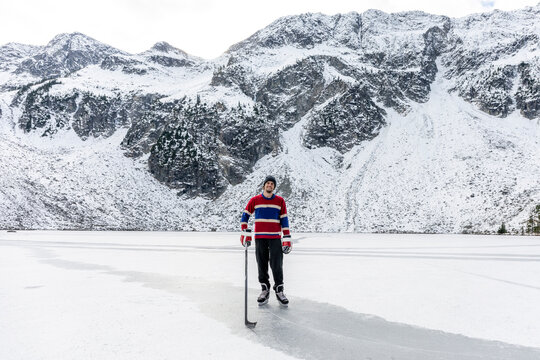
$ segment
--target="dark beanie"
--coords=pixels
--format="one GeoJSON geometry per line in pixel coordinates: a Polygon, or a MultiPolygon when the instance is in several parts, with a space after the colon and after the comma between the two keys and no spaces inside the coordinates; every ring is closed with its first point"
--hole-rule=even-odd
{"type": "Polygon", "coordinates": [[[268,177],[267,175],[263,183],[263,187],[268,181],[270,181],[274,183],[274,187],[278,186],[277,185],[276,180],[273,176],[269,175],[268,177]]]}

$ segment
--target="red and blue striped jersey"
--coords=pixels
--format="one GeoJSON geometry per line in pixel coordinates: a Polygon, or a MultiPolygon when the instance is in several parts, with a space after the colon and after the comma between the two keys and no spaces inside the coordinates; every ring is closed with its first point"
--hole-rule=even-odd
{"type": "Polygon", "coordinates": [[[241,222],[242,231],[247,228],[249,219],[254,213],[254,238],[281,238],[281,232],[283,236],[290,235],[288,217],[285,202],[283,198],[274,194],[269,198],[265,197],[262,193],[250,199],[242,215],[241,222]]]}

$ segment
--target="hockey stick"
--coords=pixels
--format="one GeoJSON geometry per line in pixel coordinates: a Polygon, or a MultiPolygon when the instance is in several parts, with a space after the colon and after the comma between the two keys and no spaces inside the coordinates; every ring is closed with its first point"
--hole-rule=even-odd
{"type": "Polygon", "coordinates": [[[248,319],[248,267],[248,248],[249,247],[245,246],[245,325],[249,328],[253,328],[256,326],[257,322],[250,322],[248,319]]]}

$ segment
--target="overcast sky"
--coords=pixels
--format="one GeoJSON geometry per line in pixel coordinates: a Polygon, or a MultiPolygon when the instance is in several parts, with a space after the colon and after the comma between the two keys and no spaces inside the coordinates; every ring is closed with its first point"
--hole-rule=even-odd
{"type": "Polygon", "coordinates": [[[45,45],[56,35],[62,33],[80,32],[107,44],[131,53],[138,53],[146,50],[159,41],[164,41],[193,55],[209,59],[221,55],[228,47],[242,40],[282,16],[313,12],[319,12],[329,15],[354,11],[360,13],[368,9],[378,9],[389,13],[410,10],[421,10],[429,13],[458,17],[474,13],[490,11],[494,9],[508,10],[537,5],[538,0],[454,0],[448,1],[426,0],[272,0],[265,1],[243,0],[108,0],[0,0],[0,45],[12,42],[36,45],[45,45]]]}

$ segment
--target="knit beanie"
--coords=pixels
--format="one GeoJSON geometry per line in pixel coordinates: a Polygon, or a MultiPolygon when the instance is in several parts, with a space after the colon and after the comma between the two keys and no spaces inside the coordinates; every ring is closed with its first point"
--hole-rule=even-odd
{"type": "Polygon", "coordinates": [[[274,187],[276,187],[277,184],[276,181],[275,177],[274,177],[270,175],[267,175],[263,183],[263,187],[268,181],[270,181],[274,183],[274,187]]]}

